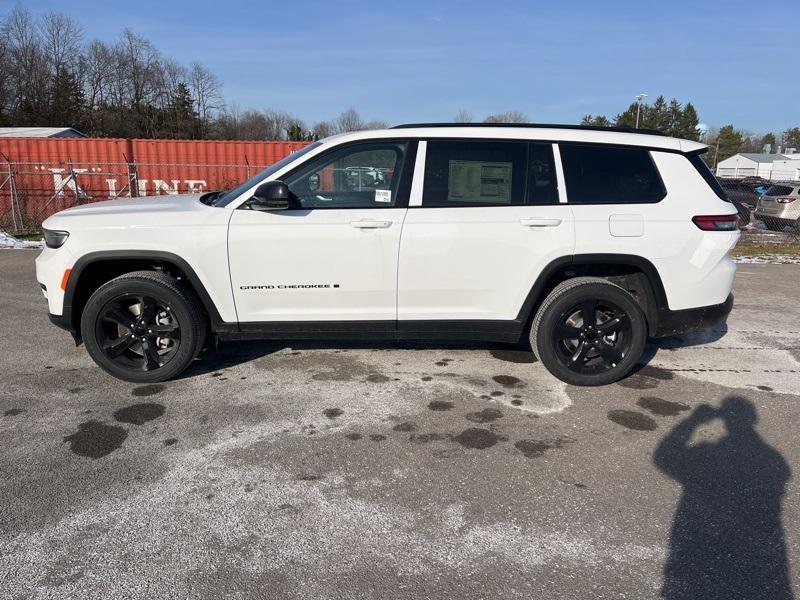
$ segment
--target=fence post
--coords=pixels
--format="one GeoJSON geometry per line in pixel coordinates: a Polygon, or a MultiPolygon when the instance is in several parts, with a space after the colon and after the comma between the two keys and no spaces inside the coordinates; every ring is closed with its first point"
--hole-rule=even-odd
{"type": "Polygon", "coordinates": [[[128,181],[127,185],[129,189],[129,197],[138,197],[138,176],[135,158],[129,159],[127,155],[123,152],[123,156],[126,162],[127,174],[128,181]]]}
{"type": "Polygon", "coordinates": [[[16,174],[12,162],[4,153],[0,153],[6,163],[7,175],[0,185],[0,190],[9,183],[10,197],[10,204],[12,220],[12,224],[15,232],[21,230],[24,224],[21,211],[19,204],[18,191],[16,185],[16,174]],[[19,224],[16,218],[19,217],[19,224]]]}
{"type": "Polygon", "coordinates": [[[69,169],[70,174],[70,178],[74,185],[75,194],[75,198],[76,204],[79,204],[81,200],[81,189],[78,180],[77,173],[74,169],[74,165],[72,159],[68,158],[67,162],[69,169]]]}

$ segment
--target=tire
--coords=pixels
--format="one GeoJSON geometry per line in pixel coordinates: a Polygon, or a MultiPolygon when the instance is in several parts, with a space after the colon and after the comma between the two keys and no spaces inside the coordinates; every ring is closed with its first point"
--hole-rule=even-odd
{"type": "Polygon", "coordinates": [[[115,377],[129,382],[146,383],[166,381],[182,373],[194,360],[202,348],[207,334],[207,321],[201,303],[192,290],[174,278],[160,272],[150,271],[138,271],[122,275],[104,284],[92,294],[84,308],[81,318],[81,333],[88,353],[101,368],[115,377]]]}
{"type": "Polygon", "coordinates": [[[569,384],[581,386],[596,386],[609,384],[621,379],[631,371],[643,353],[647,336],[647,324],[643,311],[630,293],[603,278],[577,277],[558,284],[542,303],[534,319],[530,334],[531,345],[538,359],[555,377],[569,384]],[[594,318],[584,319],[586,312],[593,314],[594,318]]]}

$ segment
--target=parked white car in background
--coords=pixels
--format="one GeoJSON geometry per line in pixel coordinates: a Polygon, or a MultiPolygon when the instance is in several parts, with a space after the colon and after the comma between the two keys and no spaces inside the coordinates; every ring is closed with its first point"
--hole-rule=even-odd
{"type": "Polygon", "coordinates": [[[92,358],[113,376],[136,382],[162,381],[178,375],[194,360],[212,334],[221,339],[364,339],[519,342],[529,340],[540,361],[559,379],[577,385],[602,385],[623,378],[641,357],[647,336],[665,336],[722,322],[732,307],[731,289],[736,267],[728,254],[737,240],[736,211],[700,158],[705,145],[658,135],[571,126],[451,125],[411,125],[339,135],[314,143],[273,165],[235,189],[198,196],[116,200],[80,206],[55,214],[44,223],[47,247],[37,259],[37,276],[48,302],[51,319],[84,342],[92,358]]]}

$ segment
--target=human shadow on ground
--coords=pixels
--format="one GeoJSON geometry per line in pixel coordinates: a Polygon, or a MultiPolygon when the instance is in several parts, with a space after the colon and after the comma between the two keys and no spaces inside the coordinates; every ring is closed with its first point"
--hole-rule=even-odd
{"type": "Polygon", "coordinates": [[[727,600],[738,598],[752,600],[793,600],[784,532],[781,522],[781,503],[791,471],[783,456],[763,440],[755,429],[757,414],[753,403],[742,397],[729,395],[718,409],[707,405],[699,406],[661,441],[654,453],[653,459],[656,466],[683,486],[683,494],[676,511],[670,538],[669,554],[664,569],[663,598],[670,600],[684,599],[727,600]],[[690,446],[690,441],[698,426],[720,418],[728,431],[719,441],[702,441],[690,446]]]}

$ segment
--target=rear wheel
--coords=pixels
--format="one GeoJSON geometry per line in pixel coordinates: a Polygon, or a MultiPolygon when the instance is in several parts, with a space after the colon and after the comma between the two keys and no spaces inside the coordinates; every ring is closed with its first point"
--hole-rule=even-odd
{"type": "Polygon", "coordinates": [[[123,275],[104,284],[91,296],[84,309],[81,320],[81,334],[89,354],[98,365],[113,376],[128,381],[142,383],[164,381],[176,376],[185,370],[201,350],[206,334],[206,321],[199,301],[192,291],[170,276],[159,272],[140,271],[123,275]]]}
{"type": "Polygon", "coordinates": [[[542,364],[555,376],[563,381],[574,385],[589,386],[603,385],[617,381],[629,373],[641,356],[645,345],[647,333],[646,319],[638,303],[627,291],[602,278],[580,277],[565,281],[554,288],[542,304],[534,320],[531,330],[531,345],[542,364]]]}

